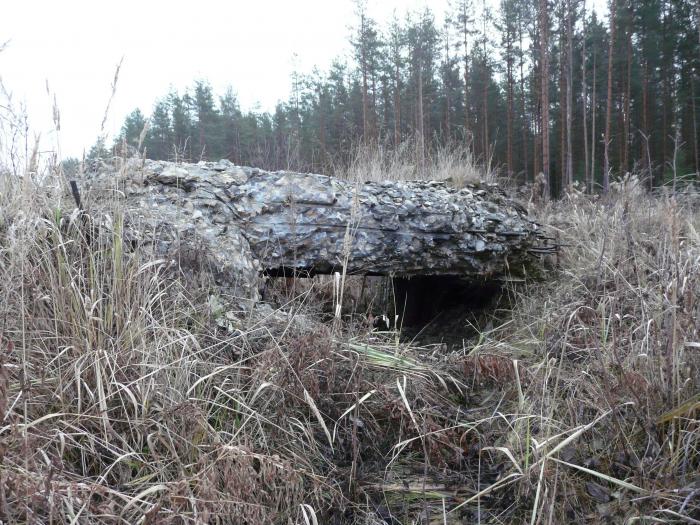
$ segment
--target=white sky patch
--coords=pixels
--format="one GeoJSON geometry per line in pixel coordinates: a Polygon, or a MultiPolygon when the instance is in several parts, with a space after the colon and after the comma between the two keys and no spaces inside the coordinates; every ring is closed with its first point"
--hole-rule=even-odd
{"type": "MultiPolygon", "coordinates": [[[[287,99],[290,92],[292,70],[307,74],[316,66],[325,71],[335,57],[346,58],[351,49],[347,37],[356,22],[354,2],[347,0],[271,0],[243,1],[121,0],[115,3],[93,0],[7,0],[0,18],[0,44],[9,40],[9,45],[0,55],[0,77],[16,104],[26,104],[31,128],[44,136],[42,147],[55,150],[57,137],[51,130],[52,104],[45,85],[55,94],[61,114],[60,151],[61,156],[78,156],[93,144],[99,133],[116,64],[125,57],[106,129],[112,137],[118,131],[125,116],[136,107],[149,115],[156,99],[167,94],[171,87],[182,91],[197,79],[209,80],[218,95],[229,85],[236,91],[243,110],[254,109],[272,110],[278,101],[287,99]]],[[[401,18],[407,10],[421,11],[427,6],[433,10],[439,29],[449,0],[368,0],[369,13],[382,25],[389,21],[395,10],[401,18]]]]}

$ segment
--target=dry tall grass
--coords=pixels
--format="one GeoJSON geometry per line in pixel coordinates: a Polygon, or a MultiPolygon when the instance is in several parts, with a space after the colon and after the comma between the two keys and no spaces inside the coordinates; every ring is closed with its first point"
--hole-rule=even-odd
{"type": "MultiPolygon", "coordinates": [[[[13,153],[0,172],[0,520],[15,523],[700,523],[700,330],[700,215],[697,202],[647,195],[629,179],[605,202],[576,194],[534,212],[559,236],[563,252],[546,281],[507,289],[512,306],[505,322],[455,350],[439,345],[418,347],[381,334],[298,322],[264,309],[248,318],[226,316],[203,274],[201,283],[185,282],[123,239],[123,220],[118,207],[109,218],[82,216],[64,194],[56,165],[13,153]]],[[[370,178],[403,173],[399,160],[377,157],[370,178]]],[[[434,168],[436,173],[466,172],[453,158],[434,168]]],[[[360,178],[369,168],[356,164],[348,175],[360,178]]]]}
{"type": "Polygon", "coordinates": [[[445,180],[458,187],[471,183],[494,179],[494,171],[487,167],[480,166],[474,158],[471,148],[466,144],[447,144],[427,153],[427,157],[419,155],[415,141],[407,140],[395,148],[380,145],[357,147],[348,166],[338,166],[334,171],[335,176],[359,182],[389,180],[445,180]]]}

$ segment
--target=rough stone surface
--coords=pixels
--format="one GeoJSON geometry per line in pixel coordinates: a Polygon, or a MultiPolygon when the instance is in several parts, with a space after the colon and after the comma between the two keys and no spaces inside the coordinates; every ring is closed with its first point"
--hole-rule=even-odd
{"type": "Polygon", "coordinates": [[[81,184],[90,213],[102,209],[117,196],[126,204],[128,229],[138,242],[150,242],[160,256],[166,256],[184,268],[205,264],[228,293],[253,302],[259,300],[260,272],[285,269],[327,273],[345,268],[350,272],[380,275],[460,275],[490,279],[534,263],[531,250],[540,244],[538,226],[528,218],[524,209],[508,199],[496,185],[468,186],[459,190],[437,181],[404,181],[355,183],[323,175],[264,171],[254,168],[236,166],[227,161],[180,164],[162,161],[130,161],[119,169],[106,166],[81,184]]]}

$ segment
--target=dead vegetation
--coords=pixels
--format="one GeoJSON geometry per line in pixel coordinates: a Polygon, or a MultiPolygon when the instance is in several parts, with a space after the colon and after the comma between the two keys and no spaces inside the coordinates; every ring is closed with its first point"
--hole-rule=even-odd
{"type": "Polygon", "coordinates": [[[195,281],[165,272],[165,266],[124,241],[119,209],[107,221],[79,214],[64,196],[58,167],[30,156],[2,166],[0,199],[0,518],[3,522],[123,523],[700,523],[700,333],[700,216],[696,200],[647,195],[632,178],[621,183],[611,197],[602,201],[578,194],[533,210],[565,247],[547,281],[507,287],[511,309],[482,324],[479,335],[459,348],[405,343],[394,333],[371,332],[367,324],[298,322],[313,300],[314,289],[298,291],[279,313],[264,308],[252,315],[231,315],[204,273],[195,281]]]}

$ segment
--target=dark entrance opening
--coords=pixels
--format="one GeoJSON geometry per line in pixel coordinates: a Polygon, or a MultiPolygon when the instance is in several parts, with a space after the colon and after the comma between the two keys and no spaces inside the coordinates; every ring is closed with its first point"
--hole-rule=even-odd
{"type": "Polygon", "coordinates": [[[337,305],[340,300],[342,318],[351,322],[364,322],[381,332],[398,330],[403,338],[411,340],[418,336],[421,343],[434,343],[461,344],[463,340],[471,338],[494,320],[505,294],[502,281],[492,280],[477,280],[454,275],[423,275],[407,277],[394,277],[363,275],[349,275],[345,277],[342,298],[338,294],[340,282],[339,276],[325,274],[321,272],[296,271],[281,269],[281,271],[266,271],[268,282],[262,299],[276,307],[289,308],[295,304],[295,297],[307,312],[313,312],[319,319],[331,321],[335,317],[337,305]]]}
{"type": "Polygon", "coordinates": [[[393,278],[393,292],[395,300],[394,315],[398,316],[398,322],[402,332],[409,336],[420,333],[430,338],[459,339],[469,335],[481,322],[485,315],[491,315],[502,297],[502,283],[498,281],[479,281],[458,276],[416,276],[409,278],[393,278]]]}

